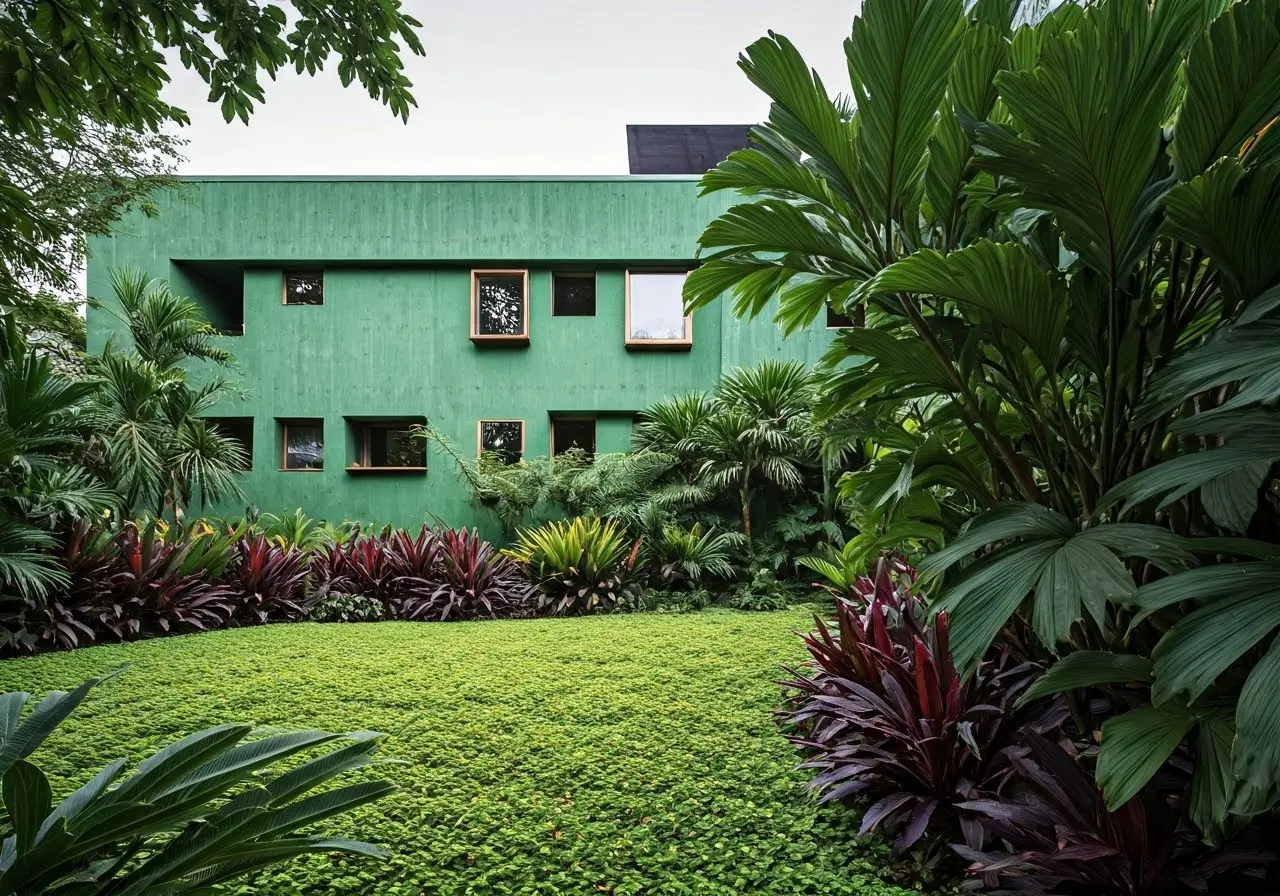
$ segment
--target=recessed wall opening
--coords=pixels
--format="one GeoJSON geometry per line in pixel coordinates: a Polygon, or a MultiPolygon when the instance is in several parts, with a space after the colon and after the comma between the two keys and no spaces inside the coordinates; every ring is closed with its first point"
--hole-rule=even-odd
{"type": "Polygon", "coordinates": [[[244,456],[244,462],[241,468],[245,470],[251,470],[253,466],[254,421],[252,416],[246,417],[215,417],[205,418],[205,422],[209,427],[220,435],[231,440],[237,444],[244,456]]]}
{"type": "Polygon", "coordinates": [[[173,261],[170,274],[170,288],[176,294],[190,298],[200,309],[211,325],[222,335],[239,336],[244,335],[245,321],[244,290],[244,269],[242,265],[229,263],[173,261]]]}
{"type": "Polygon", "coordinates": [[[281,471],[318,471],[324,469],[324,429],[323,420],[319,418],[290,418],[277,420],[280,435],[281,457],[281,471]]]}
{"type": "Polygon", "coordinates": [[[509,465],[519,462],[522,458],[525,448],[525,428],[523,420],[509,419],[479,420],[477,426],[477,456],[489,454],[498,458],[503,463],[509,465]]]}
{"type": "Polygon", "coordinates": [[[346,417],[351,437],[351,460],[347,467],[348,472],[373,472],[386,471],[425,472],[427,468],[426,440],[415,435],[415,428],[426,423],[425,416],[373,419],[358,417],[346,417]]]}
{"type": "Polygon", "coordinates": [[[529,340],[528,323],[528,303],[529,279],[527,270],[514,269],[510,270],[472,270],[471,340],[478,343],[486,342],[516,344],[527,344],[529,340]]]}
{"type": "Polygon", "coordinates": [[[854,321],[850,318],[828,305],[826,308],[826,329],[833,329],[850,328],[855,326],[854,321]]]}
{"type": "Polygon", "coordinates": [[[665,348],[686,349],[692,346],[692,317],[685,314],[682,293],[688,271],[627,271],[626,276],[625,301],[625,345],[629,348],[665,348]]]}
{"type": "Polygon", "coordinates": [[[282,273],[282,302],[286,305],[324,305],[324,273],[319,270],[290,270],[282,273]]]}
{"type": "Polygon", "coordinates": [[[596,276],[594,272],[583,273],[575,272],[561,272],[552,274],[552,316],[594,316],[596,312],[596,276]]]}
{"type": "Polygon", "coordinates": [[[559,417],[551,419],[552,449],[552,457],[557,456],[573,449],[583,450],[588,456],[594,456],[596,449],[596,420],[592,417],[559,417]]]}

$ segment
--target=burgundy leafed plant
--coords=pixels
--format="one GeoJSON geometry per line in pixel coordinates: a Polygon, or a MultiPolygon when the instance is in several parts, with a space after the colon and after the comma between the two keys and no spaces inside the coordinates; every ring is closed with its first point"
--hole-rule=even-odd
{"type": "Polygon", "coordinates": [[[1263,850],[1235,846],[1216,853],[1202,844],[1184,816],[1188,777],[1170,768],[1115,812],[1107,812],[1102,794],[1077,757],[1060,745],[1030,731],[1023,732],[1023,746],[1007,750],[1012,774],[1001,784],[1004,795],[964,802],[959,808],[978,820],[1002,848],[983,851],[961,843],[952,847],[970,862],[969,873],[982,880],[986,892],[1014,894],[1079,894],[1083,896],[1185,896],[1208,892],[1275,892],[1271,890],[1209,883],[1210,877],[1250,867],[1256,869],[1274,858],[1263,850]]]}
{"type": "Polygon", "coordinates": [[[530,587],[513,561],[499,553],[492,544],[482,538],[473,530],[444,530],[438,537],[440,548],[439,562],[424,590],[424,597],[406,618],[413,619],[433,618],[442,621],[466,619],[507,617],[521,612],[526,605],[530,587]]]}
{"type": "Polygon", "coordinates": [[[913,592],[914,570],[900,561],[881,560],[873,578],[861,578],[836,604],[836,632],[817,619],[817,631],[803,637],[813,660],[806,671],[788,670],[796,677],[784,683],[791,693],[783,715],[791,739],[807,756],[804,766],[818,770],[812,784],[825,802],[855,797],[868,803],[859,834],[879,829],[897,834],[895,849],[906,850],[928,834],[947,837],[957,834],[978,849],[984,840],[981,828],[958,812],[957,806],[975,797],[980,787],[1001,772],[1000,752],[1018,732],[1012,705],[1035,671],[1033,664],[1016,662],[1006,650],[985,661],[969,683],[961,683],[948,648],[948,624],[945,612],[929,621],[923,599],[913,592]]]}
{"type": "Polygon", "coordinates": [[[306,553],[294,546],[283,548],[259,532],[239,540],[225,580],[234,600],[234,623],[239,624],[260,624],[276,621],[294,621],[305,615],[304,596],[308,570],[308,558],[306,553]]]}

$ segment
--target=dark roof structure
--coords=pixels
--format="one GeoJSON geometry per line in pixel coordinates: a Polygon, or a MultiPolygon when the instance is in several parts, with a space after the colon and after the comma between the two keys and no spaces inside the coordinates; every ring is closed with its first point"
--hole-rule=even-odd
{"type": "Polygon", "coordinates": [[[721,162],[732,152],[747,147],[750,125],[627,125],[629,170],[632,175],[701,175],[721,162]]]}

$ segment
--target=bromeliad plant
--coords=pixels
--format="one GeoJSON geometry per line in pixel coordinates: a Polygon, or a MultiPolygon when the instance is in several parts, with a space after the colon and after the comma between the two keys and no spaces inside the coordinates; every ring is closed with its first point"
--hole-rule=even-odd
{"type": "MultiPolygon", "coordinates": [[[[788,705],[782,716],[792,741],[806,754],[805,766],[818,770],[812,783],[824,803],[853,797],[868,803],[859,834],[879,829],[896,835],[895,849],[906,850],[927,838],[932,843],[959,838],[976,850],[986,841],[983,829],[964,814],[962,806],[996,784],[1006,765],[1000,751],[1013,744],[1019,727],[1013,702],[1034,676],[1035,666],[1017,659],[1009,647],[997,651],[966,681],[961,680],[950,653],[948,615],[944,612],[930,619],[923,600],[914,590],[915,571],[901,562],[881,560],[872,578],[861,577],[848,591],[838,593],[835,632],[818,618],[817,631],[803,638],[813,660],[809,670],[790,670],[788,705]]],[[[1053,718],[1047,714],[1041,723],[1052,726],[1053,718]]]]}
{"type": "Polygon", "coordinates": [[[386,780],[367,780],[335,787],[329,785],[343,773],[371,767],[382,736],[369,731],[340,736],[319,731],[301,731],[251,739],[251,726],[227,724],[193,734],[165,747],[124,776],[126,760],[116,760],[62,802],[53,803],[50,781],[30,757],[102,679],[91,679],[70,693],[52,692],[23,717],[30,695],[16,692],[0,695],[0,778],[5,812],[0,827],[5,846],[0,855],[0,894],[79,894],[101,896],[108,894],[205,893],[257,871],[309,853],[350,853],[383,858],[386,854],[370,844],[301,831],[382,797],[396,789],[386,780]],[[298,763],[298,755],[343,740],[347,744],[298,763]]]}
{"type": "MultiPolygon", "coordinates": [[[[1026,16],[1021,4],[948,0],[867,0],[846,44],[853,102],[836,101],[786,38],[773,34],[748,47],[740,66],[773,103],[750,148],[734,154],[703,178],[703,191],[736,190],[746,198],[708,226],[699,243],[703,263],[687,280],[685,302],[694,309],[731,290],[739,315],[774,309],[783,327],[795,331],[831,307],[855,320],[833,342],[818,415],[860,421],[871,468],[846,480],[846,498],[877,515],[877,535],[923,506],[947,527],[948,546],[920,566],[948,583],[940,595],[960,673],[972,676],[1007,623],[1032,631],[1044,659],[1081,650],[1129,653],[1148,660],[1151,702],[1105,722],[1097,772],[1110,809],[1122,807],[1189,737],[1198,743],[1190,814],[1214,840],[1280,800],[1280,665],[1278,594],[1271,563],[1236,563],[1241,556],[1275,554],[1280,515],[1272,500],[1277,443],[1274,329],[1280,304],[1280,126],[1280,9],[1271,0],[1104,0],[1026,16]],[[1264,546],[1220,539],[1241,534],[1269,539],[1264,546]]],[[[1107,666],[1099,654],[1091,676],[1065,683],[1072,690],[1131,678],[1131,660],[1107,666]]]]}
{"type": "Polygon", "coordinates": [[[535,591],[537,608],[541,612],[559,616],[613,611],[631,608],[636,602],[639,589],[633,578],[633,569],[640,544],[630,545],[617,522],[578,517],[570,521],[551,521],[536,529],[522,530],[518,543],[503,552],[523,565],[535,591]]]}

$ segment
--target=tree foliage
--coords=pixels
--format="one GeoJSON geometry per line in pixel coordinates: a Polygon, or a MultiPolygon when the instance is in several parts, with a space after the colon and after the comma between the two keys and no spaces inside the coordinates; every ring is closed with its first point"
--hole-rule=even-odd
{"type": "Polygon", "coordinates": [[[745,199],[708,226],[699,243],[704,264],[686,281],[686,304],[695,309],[729,291],[738,314],[756,315],[771,307],[786,330],[805,326],[828,306],[864,324],[841,332],[827,357],[817,419],[844,418],[868,444],[868,466],[843,480],[843,494],[906,539],[925,521],[956,537],[921,568],[947,581],[938,604],[950,613],[952,647],[963,670],[974,670],[1004,625],[1031,636],[1045,659],[1083,649],[1136,653],[1153,659],[1152,704],[1105,721],[1098,773],[1112,809],[1142,787],[1185,736],[1201,746],[1188,810],[1209,838],[1221,838],[1280,797],[1274,737],[1280,715],[1259,696],[1276,685],[1277,594],[1261,564],[1232,564],[1240,556],[1272,556],[1277,548],[1236,536],[1280,540],[1280,516],[1270,501],[1277,442],[1273,332],[1280,298],[1280,127],[1280,8],[1268,0],[1210,4],[1194,0],[1106,0],[1083,7],[1065,3],[1035,22],[1017,16],[1018,4],[925,0],[867,0],[845,45],[854,103],[836,101],[786,37],[770,34],[745,50],[740,67],[773,103],[750,145],[703,178],[703,191],[737,190],[745,199]]]}

